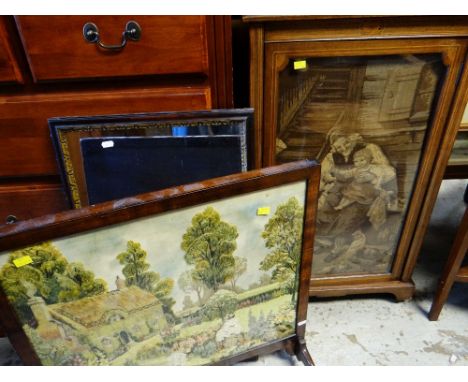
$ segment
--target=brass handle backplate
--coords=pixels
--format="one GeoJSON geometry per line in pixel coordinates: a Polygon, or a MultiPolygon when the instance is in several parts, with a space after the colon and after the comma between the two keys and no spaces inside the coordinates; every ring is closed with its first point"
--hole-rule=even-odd
{"type": "Polygon", "coordinates": [[[97,44],[101,48],[105,50],[115,51],[119,51],[123,49],[126,45],[128,40],[134,41],[138,41],[141,37],[141,28],[136,21],[128,21],[122,34],[121,40],[120,44],[115,45],[111,45],[103,43],[100,39],[99,29],[97,25],[91,22],[86,23],[83,27],[83,37],[87,42],[97,44]]]}

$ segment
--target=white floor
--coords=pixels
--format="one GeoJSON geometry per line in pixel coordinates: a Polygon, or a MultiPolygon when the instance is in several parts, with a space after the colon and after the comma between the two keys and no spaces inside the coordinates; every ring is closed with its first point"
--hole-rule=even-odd
{"type": "MultiPolygon", "coordinates": [[[[431,322],[426,318],[438,280],[449,251],[456,227],[464,210],[463,195],[467,182],[458,180],[443,181],[443,183],[413,278],[416,285],[416,296],[410,301],[397,303],[392,296],[376,295],[313,300],[309,305],[306,339],[310,353],[317,365],[468,365],[468,284],[455,284],[437,322],[431,322]]],[[[255,362],[246,362],[241,365],[302,365],[297,360],[284,353],[277,353],[262,357],[255,362]]],[[[6,339],[0,339],[0,365],[15,364],[19,363],[6,339]]]]}

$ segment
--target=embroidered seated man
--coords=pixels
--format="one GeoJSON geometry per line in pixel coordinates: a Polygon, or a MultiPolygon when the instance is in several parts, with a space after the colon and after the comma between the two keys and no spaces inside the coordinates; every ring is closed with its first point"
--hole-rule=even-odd
{"type": "Polygon", "coordinates": [[[346,135],[335,131],[330,137],[330,150],[322,160],[322,174],[321,179],[318,218],[318,235],[334,235],[347,233],[358,228],[368,220],[376,229],[385,222],[387,209],[397,196],[396,171],[378,145],[370,143],[365,143],[359,134],[346,135]]]}
{"type": "Polygon", "coordinates": [[[354,167],[350,169],[340,169],[336,168],[332,170],[334,176],[345,181],[350,180],[352,181],[341,191],[342,198],[338,205],[334,207],[336,210],[340,210],[349,205],[355,202],[363,204],[371,204],[379,195],[379,191],[377,187],[379,176],[379,169],[377,165],[371,165],[372,154],[368,149],[363,149],[357,152],[356,152],[353,158],[354,167]]]}

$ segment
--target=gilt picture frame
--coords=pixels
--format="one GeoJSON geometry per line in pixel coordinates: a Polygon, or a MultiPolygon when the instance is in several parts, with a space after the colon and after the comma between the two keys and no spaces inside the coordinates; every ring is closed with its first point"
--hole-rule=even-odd
{"type": "Polygon", "coordinates": [[[77,208],[110,200],[114,200],[160,189],[240,172],[244,172],[251,168],[252,148],[252,109],[225,109],[217,110],[186,112],[167,112],[80,117],[61,117],[48,119],[49,127],[62,179],[71,208],[77,208]]]}
{"type": "Polygon", "coordinates": [[[301,161],[176,187],[0,227],[0,323],[23,362],[30,365],[226,365],[282,349],[294,354],[307,365],[313,364],[304,339],[308,300],[308,285],[311,267],[320,167],[313,161],[301,161]]]}

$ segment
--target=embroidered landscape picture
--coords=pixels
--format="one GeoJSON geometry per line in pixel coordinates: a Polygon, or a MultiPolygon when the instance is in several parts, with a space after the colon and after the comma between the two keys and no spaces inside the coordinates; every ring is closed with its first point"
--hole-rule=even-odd
{"type": "Polygon", "coordinates": [[[304,215],[305,181],[291,184],[124,223],[39,244],[0,255],[0,282],[4,292],[15,309],[27,335],[43,365],[193,365],[208,364],[286,337],[295,333],[299,266],[302,248],[302,230],[304,215]],[[20,266],[15,265],[13,260],[31,257],[32,263],[20,266]]]}
{"type": "Polygon", "coordinates": [[[318,58],[307,58],[299,71],[294,69],[294,58],[279,74],[279,88],[276,157],[278,164],[306,158],[318,160],[321,164],[321,177],[312,275],[317,276],[333,276],[388,273],[391,269],[418,171],[426,137],[430,129],[431,112],[444,71],[440,55],[408,55],[318,58]]]}

